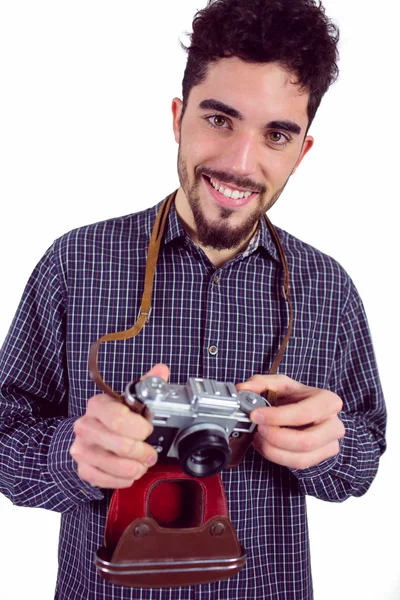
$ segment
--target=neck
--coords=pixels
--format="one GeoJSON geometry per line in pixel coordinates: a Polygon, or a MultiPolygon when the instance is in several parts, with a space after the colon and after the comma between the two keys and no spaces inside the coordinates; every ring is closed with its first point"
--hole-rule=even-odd
{"type": "Polygon", "coordinates": [[[199,242],[195,225],[192,213],[188,205],[183,189],[180,186],[175,199],[175,208],[180,219],[186,231],[194,243],[202,249],[211,262],[217,269],[220,268],[239,254],[245,251],[258,226],[258,223],[249,236],[237,247],[223,250],[217,250],[208,246],[204,246],[199,242]]]}

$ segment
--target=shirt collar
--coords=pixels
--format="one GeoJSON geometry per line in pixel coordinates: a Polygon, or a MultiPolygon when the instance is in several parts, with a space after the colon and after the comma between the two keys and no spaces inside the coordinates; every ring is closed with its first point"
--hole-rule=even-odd
{"type": "Polygon", "coordinates": [[[281,262],[280,256],[275,243],[273,239],[265,218],[264,219],[264,215],[260,220],[260,225],[258,229],[259,238],[258,245],[264,248],[272,258],[279,262],[281,262]]]}
{"type": "MultiPolygon", "coordinates": [[[[254,252],[259,247],[264,248],[272,258],[279,262],[280,262],[280,257],[264,217],[262,217],[259,222],[259,226],[256,233],[251,240],[247,249],[243,254],[244,257],[254,252]]],[[[174,202],[171,207],[167,222],[166,231],[164,237],[164,243],[167,244],[179,239],[188,237],[188,234],[179,218],[175,206],[174,202]]]]}
{"type": "Polygon", "coordinates": [[[178,239],[187,237],[188,235],[181,221],[178,216],[175,206],[175,202],[173,202],[169,213],[164,236],[164,244],[168,244],[173,241],[178,239]]]}

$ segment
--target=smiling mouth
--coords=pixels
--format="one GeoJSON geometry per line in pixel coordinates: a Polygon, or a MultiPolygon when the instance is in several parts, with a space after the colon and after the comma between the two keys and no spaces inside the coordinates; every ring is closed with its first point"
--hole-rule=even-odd
{"type": "Polygon", "coordinates": [[[203,174],[203,178],[220,194],[226,198],[230,198],[234,200],[247,200],[251,196],[255,196],[258,192],[251,190],[240,189],[233,186],[228,185],[220,181],[208,176],[203,174]]]}

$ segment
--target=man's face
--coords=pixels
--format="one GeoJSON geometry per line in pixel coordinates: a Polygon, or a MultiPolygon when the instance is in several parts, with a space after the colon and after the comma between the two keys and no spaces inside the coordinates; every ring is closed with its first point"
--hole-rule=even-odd
{"type": "Polygon", "coordinates": [[[234,57],[221,60],[209,67],[207,77],[204,82],[192,88],[185,113],[181,120],[182,102],[178,99],[173,100],[174,131],[176,140],[179,144],[178,171],[181,186],[176,201],[178,213],[193,231],[200,244],[219,250],[235,248],[250,238],[260,218],[277,200],[287,181],[313,143],[313,139],[305,134],[308,124],[307,107],[309,95],[299,89],[293,76],[276,63],[262,64],[250,64],[234,57]]]}

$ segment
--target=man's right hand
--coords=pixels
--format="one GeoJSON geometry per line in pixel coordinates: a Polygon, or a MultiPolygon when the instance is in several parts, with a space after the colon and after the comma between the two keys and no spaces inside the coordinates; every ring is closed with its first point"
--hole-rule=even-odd
{"type": "MultiPolygon", "coordinates": [[[[158,456],[156,450],[144,441],[153,432],[153,426],[143,417],[130,411],[128,407],[112,399],[103,393],[89,399],[85,414],[75,422],[74,427],[75,439],[70,449],[70,453],[78,465],[78,475],[93,486],[115,489],[130,487],[134,481],[142,477],[149,467],[154,465],[157,461],[158,456]]],[[[156,364],[145,376],[156,376],[168,381],[169,373],[168,366],[161,364],[156,364]]]]}

